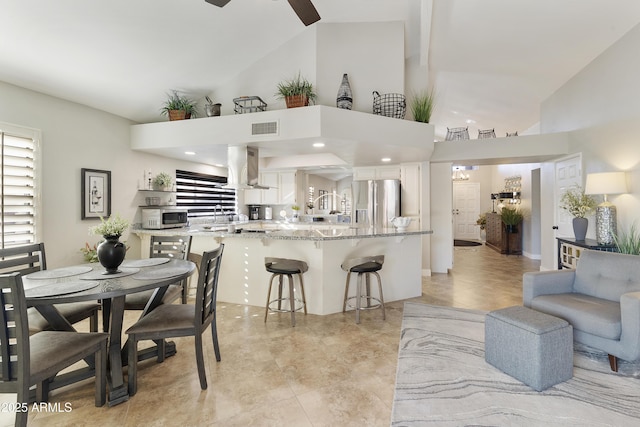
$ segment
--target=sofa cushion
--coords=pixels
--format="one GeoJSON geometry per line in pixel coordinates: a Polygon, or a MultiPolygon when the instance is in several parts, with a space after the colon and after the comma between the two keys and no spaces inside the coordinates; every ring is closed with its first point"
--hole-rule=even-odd
{"type": "Polygon", "coordinates": [[[618,302],[622,294],[636,291],[640,291],[640,257],[635,255],[628,255],[601,251],[585,250],[580,257],[577,268],[573,291],[579,293],[618,302]]]}
{"type": "Polygon", "coordinates": [[[531,308],[546,313],[562,318],[569,322],[575,329],[607,339],[619,340],[621,335],[621,312],[619,303],[582,294],[571,293],[567,294],[544,295],[536,297],[532,300],[531,308]]]}

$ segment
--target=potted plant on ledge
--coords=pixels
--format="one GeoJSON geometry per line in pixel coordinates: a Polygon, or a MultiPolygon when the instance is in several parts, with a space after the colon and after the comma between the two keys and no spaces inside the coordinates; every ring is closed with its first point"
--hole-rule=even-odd
{"type": "Polygon", "coordinates": [[[172,186],[173,181],[173,177],[167,173],[162,172],[155,176],[153,180],[153,184],[154,190],[161,191],[170,191],[172,186]]]}
{"type": "Polygon", "coordinates": [[[168,94],[168,98],[165,102],[164,106],[161,110],[161,114],[168,116],[170,121],[188,119],[197,116],[196,103],[185,96],[181,96],[175,89],[171,94],[168,94]]]}
{"type": "Polygon", "coordinates": [[[583,188],[577,185],[571,188],[570,188],[561,196],[560,203],[560,207],[566,210],[574,217],[572,223],[574,231],[574,236],[577,241],[584,241],[585,239],[588,227],[588,219],[585,217],[593,212],[596,206],[596,202],[594,198],[585,194],[583,188]]]}
{"type": "Polygon", "coordinates": [[[276,96],[280,99],[284,98],[287,108],[292,108],[304,106],[308,106],[310,102],[315,102],[317,96],[313,88],[312,84],[298,73],[297,76],[289,80],[284,81],[278,84],[276,96]]]}
{"type": "Polygon", "coordinates": [[[411,104],[411,110],[413,115],[414,121],[425,123],[429,123],[435,104],[435,93],[433,89],[429,91],[423,92],[414,95],[411,104]]]}

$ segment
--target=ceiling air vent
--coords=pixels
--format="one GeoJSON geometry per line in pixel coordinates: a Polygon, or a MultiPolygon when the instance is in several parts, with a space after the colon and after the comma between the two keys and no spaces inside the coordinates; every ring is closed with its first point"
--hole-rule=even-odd
{"type": "Polygon", "coordinates": [[[273,122],[252,123],[252,136],[263,135],[278,135],[278,121],[271,121],[273,122]]]}

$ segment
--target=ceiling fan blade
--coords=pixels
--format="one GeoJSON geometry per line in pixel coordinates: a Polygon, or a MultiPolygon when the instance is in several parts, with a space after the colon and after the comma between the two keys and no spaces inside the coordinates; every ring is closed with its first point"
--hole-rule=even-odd
{"type": "Polygon", "coordinates": [[[225,6],[231,0],[205,0],[206,2],[216,6],[221,7],[225,6]]]}
{"type": "Polygon", "coordinates": [[[293,9],[305,26],[308,26],[320,20],[321,18],[311,1],[312,0],[287,0],[293,9]]]}

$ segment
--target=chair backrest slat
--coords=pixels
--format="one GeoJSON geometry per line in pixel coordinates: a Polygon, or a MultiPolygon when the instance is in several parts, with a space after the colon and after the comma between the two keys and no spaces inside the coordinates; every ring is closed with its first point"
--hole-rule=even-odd
{"type": "Polygon", "coordinates": [[[152,236],[150,244],[150,257],[155,258],[170,258],[186,260],[190,251],[192,236],[152,236]]]}
{"type": "Polygon", "coordinates": [[[202,325],[208,325],[212,320],[215,313],[215,308],[219,274],[224,246],[224,244],[220,244],[220,246],[215,250],[203,253],[202,262],[200,268],[197,287],[196,298],[196,319],[200,321],[202,325]]]}
{"type": "Polygon", "coordinates": [[[0,275],[0,371],[3,383],[3,390],[7,390],[7,383],[15,382],[17,388],[20,378],[29,378],[29,332],[25,298],[20,273],[13,273],[0,275]]]}
{"type": "Polygon", "coordinates": [[[18,272],[23,275],[42,270],[46,270],[46,258],[45,254],[44,243],[33,244],[0,249],[0,273],[9,273],[18,272]]]}

